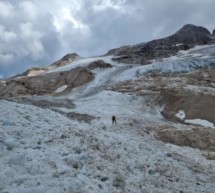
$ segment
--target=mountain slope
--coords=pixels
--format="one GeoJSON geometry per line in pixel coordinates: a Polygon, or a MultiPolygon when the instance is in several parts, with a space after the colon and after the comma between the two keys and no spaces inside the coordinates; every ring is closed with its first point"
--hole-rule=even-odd
{"type": "MultiPolygon", "coordinates": [[[[0,192],[21,193],[49,193],[112,192],[159,193],[185,192],[194,193],[213,192],[215,188],[215,154],[214,150],[215,132],[214,128],[215,124],[213,115],[215,114],[214,102],[215,92],[215,45],[208,41],[206,45],[199,45],[184,51],[182,45],[173,46],[173,51],[168,51],[175,56],[161,55],[159,59],[152,54],[153,52],[160,53],[166,50],[155,48],[162,42],[169,46],[180,37],[184,42],[182,33],[190,33],[189,28],[197,30],[196,37],[202,39],[209,35],[207,29],[190,26],[186,26],[183,30],[178,32],[167,40],[154,41],[151,54],[146,59],[151,61],[149,65],[119,63],[113,60],[117,56],[106,56],[76,59],[70,62],[66,56],[58,65],[49,67],[41,74],[35,74],[35,71],[20,76],[6,80],[0,81],[1,108],[0,115],[0,192]],[[116,116],[117,124],[112,125],[111,118],[114,114],[116,116]]],[[[132,50],[141,58],[143,53],[136,50],[152,42],[136,45],[123,48],[129,58],[132,50]]],[[[204,41],[191,38],[192,44],[204,44],[204,41]]]]}

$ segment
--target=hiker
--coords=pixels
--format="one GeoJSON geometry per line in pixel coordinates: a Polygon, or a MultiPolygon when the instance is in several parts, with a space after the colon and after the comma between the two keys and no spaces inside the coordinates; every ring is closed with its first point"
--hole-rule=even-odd
{"type": "Polygon", "coordinates": [[[112,119],[112,124],[116,124],[116,118],[113,114],[112,119]]]}

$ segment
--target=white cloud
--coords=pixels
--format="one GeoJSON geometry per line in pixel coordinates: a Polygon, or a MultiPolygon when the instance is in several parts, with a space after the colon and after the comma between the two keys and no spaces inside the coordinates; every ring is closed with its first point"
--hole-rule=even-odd
{"type": "Polygon", "coordinates": [[[8,2],[6,2],[0,1],[0,16],[5,17],[10,17],[13,13],[13,6],[8,2]]]}
{"type": "Polygon", "coordinates": [[[39,11],[37,6],[33,3],[28,1],[23,1],[25,2],[21,2],[19,3],[19,7],[22,11],[24,15],[33,20],[33,19],[37,19],[35,18],[37,17],[39,13],[37,12],[39,11]]]}
{"type": "Polygon", "coordinates": [[[123,0],[114,0],[116,1],[110,0],[104,0],[102,1],[98,1],[98,3],[92,6],[94,11],[103,11],[108,9],[112,9],[118,11],[120,11],[122,7],[122,5],[127,1],[123,0]]]}
{"type": "Polygon", "coordinates": [[[13,31],[7,31],[5,27],[0,25],[0,36],[2,40],[2,42],[8,43],[12,41],[17,38],[17,34],[13,31]]]}
{"type": "Polygon", "coordinates": [[[4,54],[0,53],[0,60],[3,66],[4,65],[8,65],[6,64],[10,62],[13,61],[14,57],[14,55],[9,53],[8,55],[8,53],[4,54]]]}
{"type": "Polygon", "coordinates": [[[33,30],[33,24],[31,23],[21,23],[19,27],[21,32],[21,35],[23,39],[25,38],[29,39],[27,38],[33,39],[31,38],[35,39],[38,39],[42,37],[42,35],[38,30],[37,32],[34,28],[33,30]]]}
{"type": "Polygon", "coordinates": [[[73,29],[81,28],[79,29],[88,28],[86,27],[88,26],[83,23],[73,15],[70,9],[71,8],[65,7],[60,10],[59,14],[55,15],[53,15],[54,19],[54,23],[53,23],[56,28],[59,32],[63,32],[65,29],[63,28],[65,28],[67,23],[70,22],[72,26],[73,29]]]}
{"type": "Polygon", "coordinates": [[[25,43],[22,48],[23,50],[23,54],[28,55],[30,54],[31,55],[33,60],[39,59],[43,57],[44,55],[44,51],[45,51],[41,40],[42,36],[43,36],[41,32],[37,31],[34,29],[33,28],[33,24],[29,23],[23,23],[21,24],[20,25],[20,32],[21,30],[20,39],[21,37],[24,43],[25,43]],[[27,39],[29,41],[24,41],[27,39]]]}

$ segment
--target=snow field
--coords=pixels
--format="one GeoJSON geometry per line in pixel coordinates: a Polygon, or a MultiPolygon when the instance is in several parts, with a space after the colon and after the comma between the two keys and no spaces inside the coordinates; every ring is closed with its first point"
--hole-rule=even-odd
{"type": "MultiPolygon", "coordinates": [[[[141,117],[136,117],[137,113],[141,113],[142,106],[139,106],[142,102],[139,97],[123,96],[122,94],[106,91],[99,94],[105,100],[98,103],[99,98],[93,97],[86,98],[85,101],[78,101],[83,105],[77,105],[77,112],[91,111],[93,115],[100,115],[100,119],[95,119],[90,125],[70,120],[59,114],[52,111],[27,105],[23,105],[1,100],[0,103],[1,109],[6,109],[0,112],[0,132],[3,140],[13,139],[14,145],[13,150],[8,150],[4,143],[1,143],[0,164],[0,192],[21,193],[56,193],[63,192],[67,193],[76,192],[141,192],[161,192],[166,193],[171,192],[204,192],[205,190],[209,192],[215,188],[214,181],[214,163],[203,159],[199,160],[194,160],[180,154],[180,147],[176,152],[144,132],[144,126],[141,117]],[[119,114],[117,125],[112,125],[110,116],[112,112],[119,114]],[[136,131],[137,128],[142,129],[142,135],[139,135],[136,131]],[[109,107],[105,108],[108,100],[113,108],[109,107]],[[125,105],[120,107],[120,103],[125,105]]],[[[160,123],[164,120],[151,119],[151,121],[160,123]]],[[[142,116],[147,116],[147,111],[146,107],[142,116]]]]}

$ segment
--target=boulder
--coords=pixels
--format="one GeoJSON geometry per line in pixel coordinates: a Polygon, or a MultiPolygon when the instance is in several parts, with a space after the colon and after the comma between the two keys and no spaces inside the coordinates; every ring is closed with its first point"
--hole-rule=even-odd
{"type": "Polygon", "coordinates": [[[107,63],[106,63],[102,60],[99,60],[92,62],[88,65],[88,69],[92,70],[98,68],[110,68],[113,66],[111,64],[107,63]]]}
{"type": "Polygon", "coordinates": [[[93,73],[86,68],[82,67],[77,67],[75,68],[70,71],[65,73],[65,82],[70,88],[79,86],[84,84],[94,79],[94,77],[93,73]]]}

